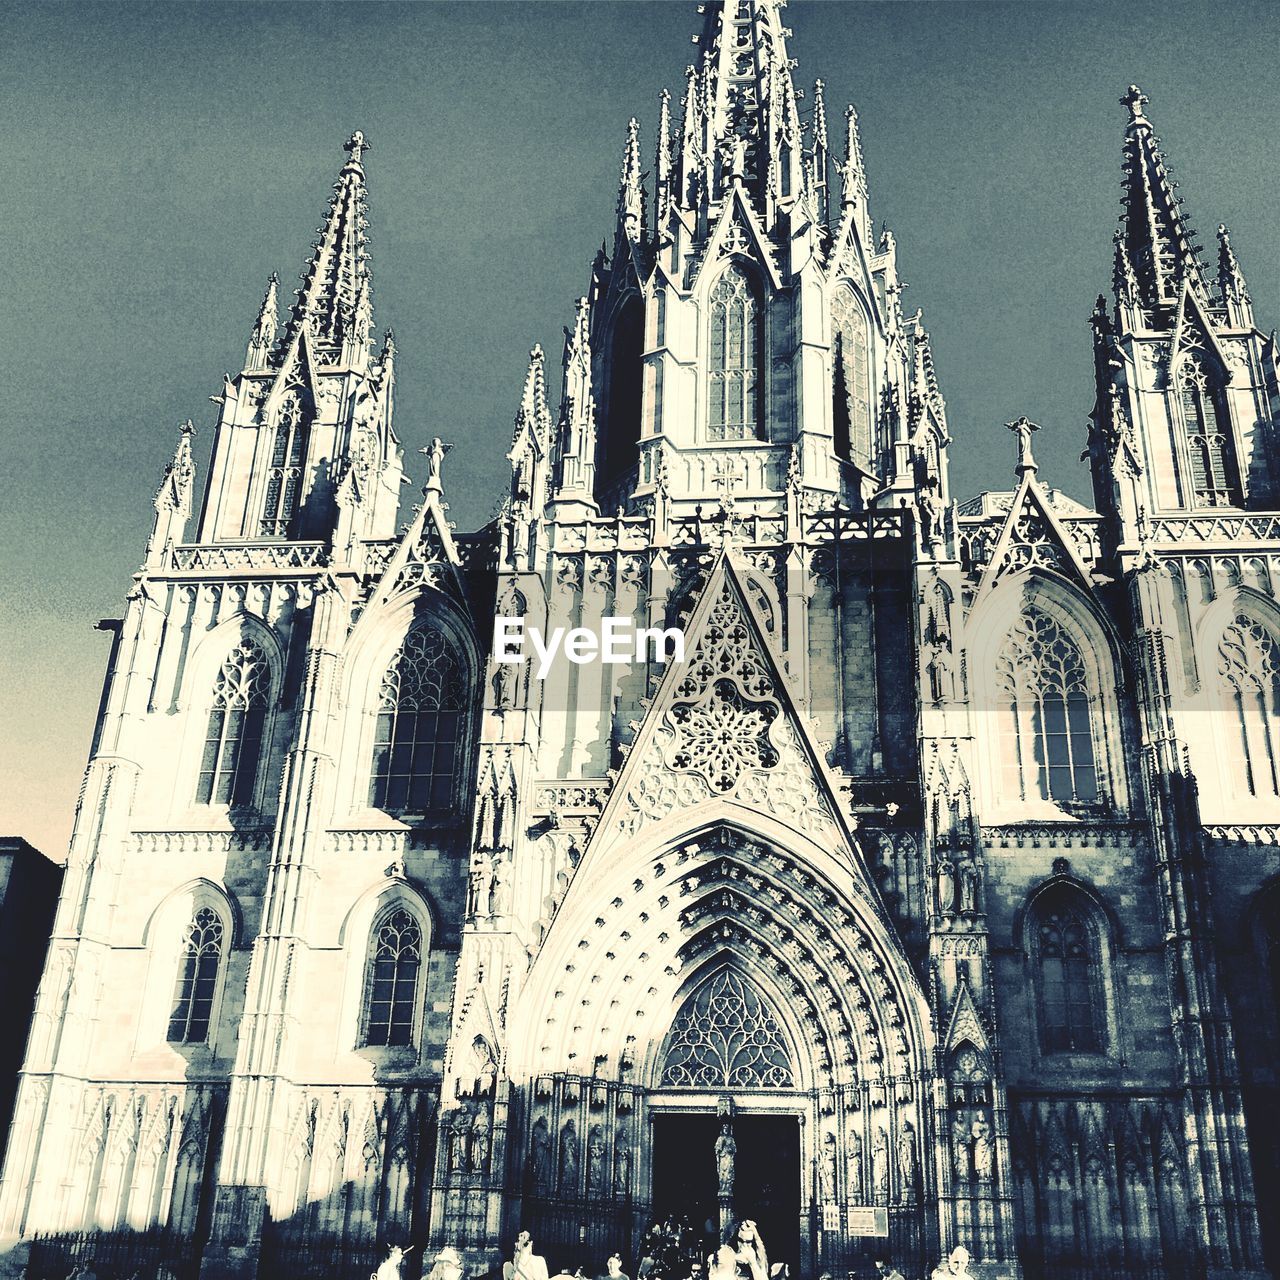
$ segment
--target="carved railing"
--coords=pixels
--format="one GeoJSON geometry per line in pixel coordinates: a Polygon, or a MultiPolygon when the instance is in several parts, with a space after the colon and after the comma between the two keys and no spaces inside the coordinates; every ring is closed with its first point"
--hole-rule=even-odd
{"type": "Polygon", "coordinates": [[[1222,543],[1227,544],[1275,542],[1280,539],[1280,513],[1239,514],[1235,515],[1212,515],[1207,514],[1164,516],[1151,519],[1148,525],[1150,540],[1155,543],[1222,543]]]}
{"type": "Polygon", "coordinates": [[[183,544],[173,547],[170,562],[171,569],[182,572],[226,572],[274,570],[306,570],[324,567],[328,562],[325,544],[320,542],[281,542],[183,544]]]}
{"type": "Polygon", "coordinates": [[[598,816],[606,801],[611,784],[608,780],[594,779],[577,780],[544,780],[536,783],[534,797],[534,812],[546,814],[554,811],[563,816],[598,816]]]}
{"type": "Polygon", "coordinates": [[[146,855],[156,854],[175,855],[216,854],[237,851],[252,851],[268,849],[272,843],[273,827],[263,826],[238,830],[150,830],[134,832],[136,852],[146,855]]]}

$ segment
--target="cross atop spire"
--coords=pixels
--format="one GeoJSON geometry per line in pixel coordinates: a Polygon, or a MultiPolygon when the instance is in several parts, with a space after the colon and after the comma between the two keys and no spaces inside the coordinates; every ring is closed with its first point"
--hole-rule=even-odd
{"type": "Polygon", "coordinates": [[[1184,277],[1205,290],[1204,267],[1191,229],[1187,223],[1151,124],[1143,110],[1150,99],[1134,84],[1120,100],[1129,112],[1124,145],[1124,196],[1121,230],[1123,246],[1137,283],[1137,303],[1148,309],[1174,306],[1184,277]]]}
{"type": "Polygon", "coordinates": [[[304,324],[317,341],[338,347],[355,322],[362,289],[369,285],[369,258],[367,242],[367,191],[362,159],[370,144],[358,129],[343,146],[349,157],[340,172],[319,237],[302,277],[303,284],[291,313],[286,334],[286,346],[292,342],[304,324]]]}

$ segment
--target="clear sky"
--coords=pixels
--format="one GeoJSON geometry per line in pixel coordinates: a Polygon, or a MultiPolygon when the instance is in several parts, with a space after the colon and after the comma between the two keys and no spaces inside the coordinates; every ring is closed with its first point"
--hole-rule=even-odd
{"type": "MultiPolygon", "coordinates": [[[[639,115],[649,157],[660,87],[679,98],[698,18],[693,2],[528,3],[0,5],[0,228],[4,266],[0,308],[1,556],[0,826],[63,858],[108,651],[95,621],[117,616],[151,522],[151,501],[181,419],[196,420],[202,480],[222,371],[237,371],[267,275],[275,269],[292,289],[354,127],[368,134],[376,321],[398,334],[397,428],[419,479],[417,448],[435,433],[458,444],[446,462],[446,492],[462,528],[485,520],[497,499],[528,347],[540,341],[555,360],[595,248],[610,234],[626,118],[639,115]]],[[[1227,221],[1264,327],[1280,316],[1275,161],[1280,115],[1273,6],[1266,4],[795,2],[786,11],[798,84],[824,78],[833,123],[851,99],[860,109],[873,215],[896,231],[907,308],[924,307],[953,436],[952,479],[957,496],[1012,484],[1013,443],[1000,424],[1024,412],[1045,425],[1036,445],[1045,481],[1088,498],[1080,455],[1091,398],[1090,308],[1110,279],[1124,113],[1117,100],[1131,80],[1139,83],[1203,244],[1213,251],[1216,223],[1227,221]]]]}

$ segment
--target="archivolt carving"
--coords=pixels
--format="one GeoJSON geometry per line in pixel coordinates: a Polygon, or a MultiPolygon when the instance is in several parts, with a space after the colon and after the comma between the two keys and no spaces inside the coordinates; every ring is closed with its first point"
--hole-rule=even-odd
{"type": "MultiPolygon", "coordinates": [[[[596,916],[555,946],[562,967],[546,975],[547,1001],[531,995],[530,1010],[541,1024],[527,1028],[535,1072],[582,1069],[573,1063],[620,1062],[637,1031],[656,1050],[656,1037],[664,1034],[689,978],[708,963],[718,969],[738,956],[744,971],[760,975],[767,998],[801,1022],[793,1037],[808,1065],[792,1063],[800,1087],[912,1078],[924,1064],[919,997],[903,964],[895,965],[861,918],[813,869],[780,850],[756,844],[726,828],[671,851],[633,877],[629,894],[596,905],[596,916]]],[[[573,917],[561,917],[554,928],[566,927],[573,917]]]]}

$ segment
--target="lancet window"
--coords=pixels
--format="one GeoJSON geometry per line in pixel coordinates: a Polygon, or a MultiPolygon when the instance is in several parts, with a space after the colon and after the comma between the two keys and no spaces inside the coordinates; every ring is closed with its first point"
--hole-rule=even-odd
{"type": "Polygon", "coordinates": [[[1239,504],[1238,479],[1229,417],[1220,378],[1205,360],[1193,357],[1183,361],[1179,374],[1179,395],[1194,501],[1196,506],[1230,506],[1239,504]]]}
{"type": "Polygon", "coordinates": [[[1076,640],[1049,614],[1033,608],[1024,613],[1005,642],[998,660],[998,697],[1006,794],[1025,800],[1047,800],[1064,806],[1097,804],[1103,799],[1095,750],[1094,708],[1084,660],[1076,640]]]}
{"type": "Polygon", "coordinates": [[[289,524],[298,508],[298,497],[302,490],[302,470],[307,458],[307,425],[297,391],[290,391],[285,395],[276,414],[275,438],[271,447],[271,465],[267,472],[267,493],[262,505],[261,536],[265,538],[282,537],[289,532],[289,524]]]}
{"type": "Polygon", "coordinates": [[[757,439],[760,433],[760,377],[762,338],[761,308],[752,282],[740,268],[731,265],[720,276],[711,292],[710,305],[708,437],[714,441],[757,439]]]}
{"type": "Polygon", "coordinates": [[[1280,727],[1280,658],[1275,637],[1261,622],[1241,613],[1224,632],[1219,648],[1219,676],[1232,713],[1228,725],[1228,762],[1230,775],[1250,797],[1274,798],[1280,794],[1280,779],[1278,731],[1280,727]]]}
{"type": "Polygon", "coordinates": [[[419,982],[423,956],[422,930],[414,916],[406,908],[398,907],[384,914],[376,924],[371,937],[366,985],[365,1012],[362,1044],[374,1047],[404,1047],[413,1044],[415,1014],[418,1006],[419,982]]]}
{"type": "Polygon", "coordinates": [[[867,317],[850,288],[842,287],[836,290],[832,303],[832,327],[833,425],[835,450],[838,456],[868,466],[871,449],[872,423],[870,384],[870,341],[867,317]]]}
{"type": "Polygon", "coordinates": [[[170,1043],[197,1044],[207,1042],[224,938],[223,922],[216,912],[207,906],[197,910],[186,931],[177,974],[167,1037],[170,1043]]]}
{"type": "Polygon", "coordinates": [[[1077,890],[1067,887],[1042,893],[1032,905],[1030,920],[1040,1021],[1041,1047],[1045,1054],[1103,1052],[1105,1019],[1100,941],[1093,910],[1077,890]]]}
{"type": "Polygon", "coordinates": [[[261,648],[250,639],[237,646],[223,663],[215,682],[196,794],[196,803],[247,806],[253,803],[258,772],[270,685],[270,668],[261,648]]]}
{"type": "Polygon", "coordinates": [[[465,677],[455,650],[438,630],[424,626],[411,630],[387,670],[380,689],[369,790],[369,805],[393,812],[422,814],[449,810],[455,806],[464,727],[465,677]]]}

